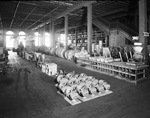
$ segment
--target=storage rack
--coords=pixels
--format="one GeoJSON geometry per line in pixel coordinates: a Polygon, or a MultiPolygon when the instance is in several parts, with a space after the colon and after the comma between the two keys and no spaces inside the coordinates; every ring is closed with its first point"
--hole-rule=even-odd
{"type": "Polygon", "coordinates": [[[142,65],[144,64],[138,65],[127,65],[126,62],[108,62],[110,63],[101,62],[93,60],[86,59],[82,58],[77,58],[77,62],[81,64],[81,65],[85,65],[87,68],[98,71],[99,72],[112,76],[113,76],[119,79],[125,80],[132,83],[136,84],[142,80],[146,79],[145,73],[146,69],[149,66],[147,65],[142,65]]]}
{"type": "MultiPolygon", "coordinates": [[[[87,28],[86,26],[82,26],[75,29],[75,28],[69,30],[69,35],[70,33],[69,37],[72,41],[72,43],[76,43],[77,46],[82,46],[86,47],[87,45],[87,28]]],[[[105,36],[106,38],[106,34],[102,31],[99,29],[95,27],[93,27],[92,36],[92,43],[94,43],[98,44],[101,39],[103,43],[103,46],[108,46],[107,42],[105,36]]]]}

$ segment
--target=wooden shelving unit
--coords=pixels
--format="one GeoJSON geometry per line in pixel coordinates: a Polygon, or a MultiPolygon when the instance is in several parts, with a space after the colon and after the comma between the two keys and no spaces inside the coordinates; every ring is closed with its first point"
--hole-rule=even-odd
{"type": "MultiPolygon", "coordinates": [[[[70,30],[69,33],[70,34],[69,37],[72,41],[72,43],[76,43],[77,47],[78,45],[83,46],[87,46],[87,27],[85,26],[81,26],[83,27],[79,27],[75,29],[75,28],[70,30]]],[[[102,40],[104,48],[106,46],[107,46],[109,45],[105,43],[109,42],[105,40],[106,34],[102,31],[97,28],[94,27],[93,29],[92,36],[92,43],[99,44],[99,41],[102,40]]]]}
{"type": "Polygon", "coordinates": [[[95,61],[87,59],[78,58],[77,61],[79,63],[82,65],[84,65],[89,68],[108,75],[113,76],[119,79],[125,80],[129,82],[137,84],[140,81],[146,79],[145,73],[146,69],[149,66],[147,65],[135,65],[137,66],[132,65],[128,65],[124,62],[111,62],[107,63],[95,61]]]}

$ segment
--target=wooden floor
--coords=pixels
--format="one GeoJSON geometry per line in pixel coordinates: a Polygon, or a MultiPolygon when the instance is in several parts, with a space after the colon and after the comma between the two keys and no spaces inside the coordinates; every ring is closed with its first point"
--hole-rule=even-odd
{"type": "Polygon", "coordinates": [[[37,68],[36,68],[34,63],[29,62],[21,58],[16,55],[13,55],[14,59],[22,66],[28,66],[32,72],[27,76],[22,70],[19,77],[18,70],[9,70],[8,74],[4,77],[5,76],[0,75],[0,118],[150,118],[150,82],[149,78],[141,84],[137,85],[132,84],[122,80],[119,80],[110,76],[87,70],[74,64],[72,61],[68,61],[64,59],[59,58],[50,56],[51,61],[57,63],[61,67],[68,72],[74,71],[77,73],[81,73],[83,72],[89,75],[95,76],[98,79],[103,79],[107,81],[111,86],[112,94],[92,100],[78,105],[72,106],[61,97],[56,91],[55,85],[54,78],[50,77],[43,73],[37,68]]]}

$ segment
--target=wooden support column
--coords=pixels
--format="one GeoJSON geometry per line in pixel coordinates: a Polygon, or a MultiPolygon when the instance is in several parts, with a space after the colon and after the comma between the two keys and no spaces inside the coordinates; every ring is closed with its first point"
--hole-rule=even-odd
{"type": "Polygon", "coordinates": [[[39,32],[38,37],[38,45],[41,46],[41,30],[42,29],[38,28],[38,34],[39,32]]]}
{"type": "Polygon", "coordinates": [[[51,39],[52,47],[55,47],[55,38],[54,25],[54,21],[52,21],[51,24],[51,39]]]}
{"type": "Polygon", "coordinates": [[[0,47],[4,47],[4,39],[3,34],[3,30],[0,30],[0,47]]]}
{"type": "Polygon", "coordinates": [[[78,36],[77,31],[77,27],[75,27],[75,43],[76,47],[78,42],[77,41],[77,34],[78,36]]]}
{"type": "Polygon", "coordinates": [[[45,36],[46,28],[45,30],[46,26],[46,22],[43,27],[43,31],[42,35],[43,33],[42,45],[45,45],[45,36]]]}
{"type": "Polygon", "coordinates": [[[149,16],[149,36],[150,34],[150,14],[149,16]]]}
{"type": "Polygon", "coordinates": [[[68,15],[65,15],[65,48],[67,51],[68,45],[68,15]]]}
{"type": "Polygon", "coordinates": [[[6,30],[3,29],[3,47],[7,48],[6,47],[6,30]]]}
{"type": "Polygon", "coordinates": [[[41,27],[40,30],[40,44],[42,47],[43,43],[43,27],[41,27]]]}
{"type": "Polygon", "coordinates": [[[87,36],[88,40],[87,38],[88,42],[87,40],[88,44],[88,52],[91,56],[92,54],[92,5],[88,5],[87,8],[87,36]]]}
{"type": "Polygon", "coordinates": [[[147,32],[147,0],[140,0],[139,3],[139,40],[143,45],[144,47],[143,52],[144,62],[146,65],[148,61],[148,57],[147,42],[147,36],[146,38],[143,34],[143,32],[147,32]]]}
{"type": "Polygon", "coordinates": [[[51,21],[49,24],[49,31],[50,37],[49,41],[50,39],[50,45],[49,43],[51,49],[52,47],[52,32],[51,21]]]}

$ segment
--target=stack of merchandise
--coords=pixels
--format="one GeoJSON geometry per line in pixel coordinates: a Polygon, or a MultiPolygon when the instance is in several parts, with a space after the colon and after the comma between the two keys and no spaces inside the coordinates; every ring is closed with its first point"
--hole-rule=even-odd
{"type": "Polygon", "coordinates": [[[99,80],[92,76],[88,76],[84,73],[79,74],[75,74],[74,70],[73,72],[72,72],[65,74],[59,74],[56,79],[57,84],[56,85],[58,89],[64,96],[68,98],[68,100],[75,101],[79,102],[78,101],[79,98],[81,101],[85,101],[93,99],[100,96],[112,93],[113,92],[109,90],[110,88],[110,84],[103,80],[99,80]]]}
{"type": "Polygon", "coordinates": [[[79,52],[75,53],[75,57],[78,58],[83,58],[88,59],[90,56],[86,50],[82,50],[79,52]]]}

